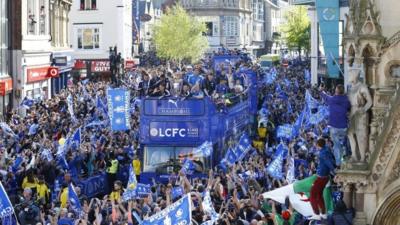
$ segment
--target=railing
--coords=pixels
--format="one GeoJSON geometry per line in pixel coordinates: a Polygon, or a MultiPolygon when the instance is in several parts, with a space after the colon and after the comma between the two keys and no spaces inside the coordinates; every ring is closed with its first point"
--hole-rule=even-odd
{"type": "Polygon", "coordinates": [[[183,1],[182,2],[182,6],[186,9],[235,9],[252,10],[250,9],[245,8],[247,7],[239,5],[239,0],[185,0],[183,1]]]}

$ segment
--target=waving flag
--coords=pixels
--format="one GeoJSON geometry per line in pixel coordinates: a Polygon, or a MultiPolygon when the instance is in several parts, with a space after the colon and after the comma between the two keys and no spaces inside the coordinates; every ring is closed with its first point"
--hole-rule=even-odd
{"type": "Polygon", "coordinates": [[[77,120],[74,113],[73,101],[73,98],[71,94],[69,94],[66,100],[68,108],[68,112],[70,113],[71,118],[73,122],[77,122],[75,121],[77,120]]]}
{"type": "Polygon", "coordinates": [[[306,109],[303,109],[303,110],[299,115],[296,120],[296,121],[293,126],[293,128],[294,136],[298,136],[300,134],[300,130],[303,124],[305,113],[306,115],[306,109]]]}
{"type": "Polygon", "coordinates": [[[283,177],[282,170],[284,154],[284,150],[280,151],[277,157],[268,165],[266,169],[267,173],[271,175],[273,178],[278,179],[282,179],[283,177]]]}
{"type": "Polygon", "coordinates": [[[77,148],[80,146],[81,142],[81,127],[79,127],[74,133],[71,138],[71,140],[67,143],[74,146],[77,148]]]}
{"type": "Polygon", "coordinates": [[[205,142],[194,150],[193,153],[194,156],[199,157],[207,157],[211,155],[213,150],[212,143],[208,141],[205,142]]]}
{"type": "Polygon", "coordinates": [[[243,134],[240,138],[239,142],[235,149],[235,153],[238,161],[242,160],[251,149],[252,149],[250,140],[247,134],[243,134]]]}
{"type": "Polygon", "coordinates": [[[79,199],[76,193],[72,184],[71,182],[68,187],[68,199],[72,208],[75,212],[76,213],[81,216],[83,212],[80,204],[79,199]]]}
{"type": "MultiPolygon", "coordinates": [[[[309,199],[311,187],[318,176],[314,175],[312,176],[305,179],[296,181],[293,183],[271,191],[264,193],[263,196],[266,199],[271,199],[280,203],[284,205],[286,197],[289,197],[290,202],[292,206],[295,210],[301,214],[306,217],[310,217],[314,215],[309,199]]],[[[333,203],[330,186],[326,186],[323,192],[324,203],[328,213],[333,213],[333,203]]]]}
{"type": "Polygon", "coordinates": [[[232,165],[237,161],[237,157],[231,148],[229,148],[226,153],[225,158],[224,156],[224,160],[228,165],[232,165]]]}
{"type": "Polygon", "coordinates": [[[151,186],[148,184],[146,184],[138,183],[136,187],[136,191],[135,189],[137,196],[138,196],[143,198],[148,196],[151,192],[151,186]]]}
{"type": "Polygon", "coordinates": [[[191,160],[187,158],[186,158],[183,163],[181,170],[184,174],[188,174],[189,175],[193,174],[193,173],[195,170],[195,166],[192,160],[191,160]]]}
{"type": "Polygon", "coordinates": [[[17,138],[18,137],[9,126],[9,125],[4,122],[1,122],[0,125],[0,127],[5,133],[6,134],[15,138],[17,138]]]}
{"type": "Polygon", "coordinates": [[[306,90],[306,93],[305,98],[306,104],[309,110],[313,109],[318,108],[318,106],[321,104],[314,98],[313,98],[309,90],[306,90]]]}
{"type": "Polygon", "coordinates": [[[306,82],[310,82],[311,80],[311,75],[309,70],[307,69],[305,69],[304,72],[304,77],[306,82]]]}
{"type": "Polygon", "coordinates": [[[96,96],[96,108],[97,108],[105,115],[107,115],[107,108],[103,102],[100,96],[96,96]]]}
{"type": "Polygon", "coordinates": [[[11,217],[14,213],[14,209],[3,186],[1,182],[0,183],[0,218],[3,219],[7,217],[11,217]]]}
{"type": "Polygon", "coordinates": [[[210,192],[208,191],[206,191],[206,192],[203,199],[202,204],[203,210],[205,214],[211,218],[207,223],[213,224],[214,223],[218,220],[219,216],[219,215],[215,210],[210,196],[210,192]]]}
{"type": "Polygon", "coordinates": [[[173,199],[175,199],[184,195],[185,194],[183,188],[180,186],[176,187],[174,187],[171,192],[172,198],[173,199]]]}
{"type": "Polygon", "coordinates": [[[192,215],[191,212],[192,211],[191,206],[191,201],[190,194],[187,194],[182,198],[170,205],[166,208],[160,212],[150,217],[143,220],[141,224],[142,225],[166,225],[187,224],[191,224],[192,215]]]}
{"type": "Polygon", "coordinates": [[[136,189],[137,185],[138,185],[135,174],[134,175],[133,167],[134,166],[130,165],[129,174],[129,179],[127,185],[126,191],[123,194],[123,200],[126,201],[133,199],[137,196],[136,189]]]}
{"type": "Polygon", "coordinates": [[[329,111],[327,106],[320,105],[319,107],[318,105],[318,111],[315,113],[311,113],[309,110],[309,113],[307,117],[307,123],[313,125],[319,124],[321,122],[329,116],[329,111]]]}
{"type": "Polygon", "coordinates": [[[289,160],[288,170],[286,176],[286,181],[290,184],[294,182],[296,180],[295,175],[295,165],[293,157],[289,156],[288,162],[289,160]]]}
{"type": "Polygon", "coordinates": [[[26,109],[30,109],[33,105],[35,102],[35,101],[26,97],[25,97],[21,103],[20,106],[26,108],[26,109]]]}
{"type": "Polygon", "coordinates": [[[128,90],[121,88],[117,89],[108,89],[107,93],[108,103],[108,113],[111,123],[111,129],[114,131],[124,131],[130,129],[130,93],[128,90]]]}
{"type": "Polygon", "coordinates": [[[41,158],[44,159],[45,159],[50,162],[53,160],[53,156],[50,150],[48,149],[43,149],[41,152],[41,158]]]}
{"type": "Polygon", "coordinates": [[[278,126],[277,131],[277,137],[280,138],[292,139],[294,135],[293,129],[294,130],[292,125],[288,124],[283,124],[285,125],[278,126]]]}

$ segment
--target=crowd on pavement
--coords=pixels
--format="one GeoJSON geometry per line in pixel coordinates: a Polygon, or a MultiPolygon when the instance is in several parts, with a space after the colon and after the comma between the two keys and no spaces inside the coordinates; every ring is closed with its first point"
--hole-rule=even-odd
{"type": "MultiPolygon", "coordinates": [[[[330,153],[335,141],[330,137],[326,119],[319,124],[302,127],[299,135],[290,140],[282,140],[276,137],[276,128],[281,124],[294,123],[305,105],[305,94],[308,89],[316,100],[330,99],[326,93],[320,96],[320,91],[316,86],[312,86],[304,75],[304,70],[308,68],[308,63],[301,62],[293,63],[287,68],[278,66],[274,69],[276,73],[276,78],[273,83],[268,84],[263,81],[269,74],[250,62],[240,61],[235,64],[221,65],[217,70],[211,69],[211,56],[197,64],[181,66],[152,66],[141,67],[129,77],[124,78],[123,84],[132,89],[132,103],[138,96],[143,97],[211,98],[217,103],[227,107],[235,101],[233,97],[245,94],[250,81],[241,71],[242,67],[250,68],[257,73],[260,84],[258,91],[259,107],[257,130],[252,136],[254,153],[229,168],[216,167],[210,170],[207,178],[192,179],[183,173],[173,178],[166,184],[154,182],[151,187],[151,193],[138,199],[124,201],[122,197],[127,180],[118,180],[116,175],[123,167],[132,165],[139,181],[141,163],[137,155],[140,150],[138,139],[139,125],[139,110],[137,105],[132,104],[131,119],[131,130],[124,132],[112,132],[106,122],[106,90],[109,82],[73,81],[65,89],[50,99],[28,100],[18,108],[10,111],[0,130],[0,179],[15,209],[19,224],[48,224],[61,225],[84,224],[139,224],[132,212],[143,218],[156,214],[176,200],[172,195],[172,190],[177,187],[181,187],[185,193],[191,193],[193,203],[192,224],[201,224],[211,219],[203,210],[202,201],[205,193],[209,191],[214,209],[220,214],[215,224],[239,225],[294,224],[308,224],[308,219],[295,212],[289,202],[281,204],[262,197],[262,193],[289,184],[286,175],[289,166],[288,159],[283,167],[283,179],[276,179],[264,170],[272,160],[277,146],[284,141],[295,164],[295,179],[300,180],[316,173],[321,178],[312,198],[318,199],[321,191],[341,161],[337,158],[336,165],[329,160],[322,161],[318,159],[330,159],[330,153]],[[90,198],[84,195],[77,184],[81,180],[100,173],[106,173],[110,193],[90,198]],[[80,146],[71,146],[63,161],[57,155],[57,150],[65,144],[67,138],[77,127],[81,127],[81,142],[80,146]],[[82,212],[78,213],[72,209],[68,196],[68,188],[71,183],[75,185],[75,191],[82,207],[82,212]],[[73,104],[73,111],[69,109],[69,101],[73,104]]],[[[326,214],[319,200],[313,206],[315,212],[326,214]]],[[[344,124],[342,128],[346,127],[347,118],[341,118],[344,124]]],[[[232,51],[217,54],[239,54],[232,51]]]]}

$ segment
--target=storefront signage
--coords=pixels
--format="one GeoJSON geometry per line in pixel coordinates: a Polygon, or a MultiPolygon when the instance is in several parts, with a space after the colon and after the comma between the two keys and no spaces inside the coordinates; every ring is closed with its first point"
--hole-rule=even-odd
{"type": "Polygon", "coordinates": [[[63,56],[61,57],[54,57],[53,60],[54,65],[59,66],[66,66],[68,62],[67,57],[68,56],[63,56]]]}
{"type": "Polygon", "coordinates": [[[109,72],[110,70],[110,62],[105,60],[103,61],[92,61],[91,64],[91,72],[98,73],[109,72]]]}
{"type": "Polygon", "coordinates": [[[196,122],[150,122],[150,139],[157,141],[183,141],[187,142],[194,141],[198,141],[200,134],[200,124],[196,122]]]}
{"type": "Polygon", "coordinates": [[[48,77],[47,78],[49,67],[40,67],[38,68],[28,68],[27,71],[27,83],[30,83],[47,79],[48,77]]]}
{"type": "Polygon", "coordinates": [[[60,77],[59,76],[59,69],[56,67],[49,67],[48,72],[48,73],[47,77],[52,78],[60,77]]]}
{"type": "Polygon", "coordinates": [[[13,86],[12,80],[11,78],[7,78],[7,79],[0,80],[0,94],[1,96],[5,96],[7,92],[12,90],[12,86],[13,86]]]}
{"type": "Polygon", "coordinates": [[[136,67],[136,65],[134,61],[132,60],[126,60],[125,63],[125,69],[132,69],[136,67]]]}

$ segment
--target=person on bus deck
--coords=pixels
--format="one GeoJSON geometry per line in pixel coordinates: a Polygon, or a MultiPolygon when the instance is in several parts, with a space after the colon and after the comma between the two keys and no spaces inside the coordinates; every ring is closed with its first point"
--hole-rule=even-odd
{"type": "Polygon", "coordinates": [[[219,84],[216,87],[216,93],[220,95],[224,95],[228,93],[229,91],[229,87],[227,85],[227,80],[225,79],[221,79],[219,84]]]}
{"type": "Polygon", "coordinates": [[[192,76],[189,77],[188,80],[187,80],[190,85],[193,86],[197,83],[202,81],[203,80],[203,76],[199,74],[201,73],[200,68],[195,68],[192,76]]]}
{"type": "Polygon", "coordinates": [[[145,71],[143,69],[142,74],[142,81],[138,84],[139,95],[143,97],[143,96],[147,96],[150,85],[150,78],[149,74],[145,71]]]}
{"type": "Polygon", "coordinates": [[[210,70],[207,74],[206,79],[203,80],[202,87],[203,91],[205,95],[210,97],[214,95],[216,87],[216,81],[214,77],[212,72],[210,70]]]}
{"type": "Polygon", "coordinates": [[[149,86],[148,90],[148,94],[151,95],[153,92],[155,88],[157,88],[160,82],[159,81],[160,79],[156,70],[153,70],[151,73],[149,86]]]}
{"type": "Polygon", "coordinates": [[[137,182],[140,182],[140,173],[141,163],[137,155],[134,155],[134,160],[133,158],[132,164],[136,178],[137,182]]]}
{"type": "Polygon", "coordinates": [[[170,92],[166,89],[166,84],[164,83],[160,83],[157,88],[156,87],[151,95],[153,97],[166,97],[170,96],[170,92]]]}
{"type": "Polygon", "coordinates": [[[193,98],[200,99],[204,98],[204,94],[202,90],[200,88],[200,82],[196,83],[192,88],[191,91],[191,95],[193,98]]]}
{"type": "Polygon", "coordinates": [[[183,78],[185,81],[189,81],[188,80],[193,74],[193,67],[191,65],[187,65],[189,66],[186,66],[186,73],[185,73],[183,78]]]}
{"type": "Polygon", "coordinates": [[[163,73],[160,75],[159,83],[164,83],[165,85],[166,90],[170,91],[171,89],[171,85],[170,81],[166,75],[167,74],[163,73]]]}
{"type": "Polygon", "coordinates": [[[180,97],[185,98],[190,98],[192,95],[190,89],[191,89],[189,84],[187,82],[183,82],[182,91],[181,89],[180,97]]]}

